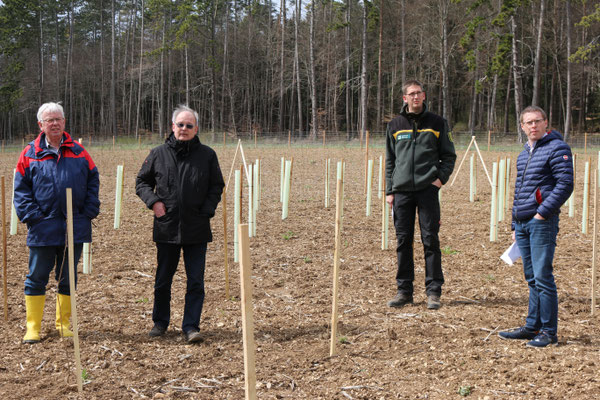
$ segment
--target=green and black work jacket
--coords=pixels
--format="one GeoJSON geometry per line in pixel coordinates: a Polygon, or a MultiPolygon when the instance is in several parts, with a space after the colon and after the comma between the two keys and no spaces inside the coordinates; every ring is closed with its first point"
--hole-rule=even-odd
{"type": "Polygon", "coordinates": [[[389,122],[386,135],[386,195],[404,191],[418,191],[424,189],[438,178],[443,184],[447,182],[454,168],[456,157],[454,146],[447,122],[444,118],[428,111],[425,103],[423,112],[419,114],[409,113],[405,103],[400,115],[389,122]]]}

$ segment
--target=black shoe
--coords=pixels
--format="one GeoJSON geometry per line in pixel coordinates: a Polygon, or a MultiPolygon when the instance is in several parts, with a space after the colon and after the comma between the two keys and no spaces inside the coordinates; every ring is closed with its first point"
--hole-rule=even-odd
{"type": "Polygon", "coordinates": [[[441,306],[440,297],[439,295],[435,295],[431,294],[433,295],[428,295],[427,300],[427,308],[432,310],[436,310],[440,308],[441,306]]]}
{"type": "Polygon", "coordinates": [[[394,297],[395,298],[391,300],[386,304],[390,307],[394,307],[398,308],[402,307],[407,304],[412,304],[413,302],[413,296],[406,293],[400,292],[394,297]]]}
{"type": "Polygon", "coordinates": [[[502,331],[498,333],[498,336],[503,339],[519,339],[532,340],[538,335],[538,331],[531,330],[526,327],[520,327],[509,331],[502,331]]]}
{"type": "Polygon", "coordinates": [[[195,330],[191,330],[187,332],[184,332],[184,336],[185,340],[189,343],[193,343],[200,342],[203,340],[201,335],[199,331],[195,330]]]}
{"type": "Polygon", "coordinates": [[[540,332],[535,338],[526,344],[527,347],[541,348],[546,347],[549,345],[554,345],[554,346],[558,345],[558,339],[556,335],[552,335],[546,332],[540,332]]]}
{"type": "Polygon", "coordinates": [[[151,337],[156,337],[163,336],[166,332],[167,329],[159,325],[155,324],[148,334],[151,337]]]}

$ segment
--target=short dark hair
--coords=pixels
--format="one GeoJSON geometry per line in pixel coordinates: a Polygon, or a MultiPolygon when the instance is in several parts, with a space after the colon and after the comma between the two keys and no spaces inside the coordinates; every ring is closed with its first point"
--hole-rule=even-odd
{"type": "Polygon", "coordinates": [[[541,114],[544,120],[547,120],[547,116],[544,110],[541,108],[537,106],[529,106],[522,110],[520,114],[520,122],[523,123],[523,115],[527,113],[538,112],[541,114]]]}
{"type": "Polygon", "coordinates": [[[413,79],[411,80],[406,81],[403,83],[402,90],[403,94],[406,95],[408,87],[413,86],[419,86],[423,92],[424,90],[425,92],[423,84],[417,80],[413,79]]]}

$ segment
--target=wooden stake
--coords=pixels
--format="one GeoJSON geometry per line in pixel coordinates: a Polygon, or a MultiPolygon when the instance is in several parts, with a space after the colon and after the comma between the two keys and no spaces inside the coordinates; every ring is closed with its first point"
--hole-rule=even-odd
{"type": "Polygon", "coordinates": [[[474,140],[474,144],[478,154],[483,167],[489,182],[492,187],[492,179],[491,179],[482,156],[476,140],[474,140]]]}
{"type": "Polygon", "coordinates": [[[222,203],[223,211],[223,231],[224,239],[223,243],[224,259],[225,286],[225,298],[228,299],[230,298],[229,293],[229,276],[228,253],[228,241],[227,218],[227,187],[223,187],[223,199],[222,203]]]}
{"type": "Polygon", "coordinates": [[[472,136],[471,140],[464,154],[458,167],[454,173],[454,177],[450,185],[451,186],[453,185],[459,172],[465,160],[472,145],[475,140],[475,136],[472,136]]]}
{"type": "Polygon", "coordinates": [[[245,400],[251,400],[256,399],[256,382],[255,359],[254,326],[253,313],[251,272],[252,268],[250,259],[248,229],[248,224],[240,224],[238,235],[241,243],[240,250],[240,278],[241,298],[244,358],[245,388],[245,400]]]}
{"type": "Polygon", "coordinates": [[[490,151],[491,135],[491,130],[488,130],[488,138],[487,149],[488,153],[490,151]]]}
{"type": "Polygon", "coordinates": [[[258,130],[254,129],[254,146],[256,150],[257,147],[257,131],[258,130]]]}
{"type": "Polygon", "coordinates": [[[288,130],[288,149],[292,148],[291,147],[291,132],[292,131],[288,130]]]}
{"type": "Polygon", "coordinates": [[[113,134],[112,141],[112,149],[114,152],[115,148],[115,137],[113,134]]]}
{"type": "Polygon", "coordinates": [[[324,129],[322,133],[323,141],[323,148],[327,147],[326,146],[326,132],[324,129]]]}
{"type": "Polygon", "coordinates": [[[224,130],[223,135],[223,146],[225,149],[226,145],[226,133],[224,130]]]}
{"type": "Polygon", "coordinates": [[[73,338],[76,368],[76,375],[78,388],[78,392],[82,394],[82,376],[78,332],[78,324],[76,302],[75,274],[74,255],[73,219],[72,198],[72,188],[66,188],[67,206],[67,220],[68,242],[68,254],[69,282],[72,316],[73,338]]]}
{"type": "Polygon", "coordinates": [[[7,280],[7,245],[6,230],[5,193],[5,176],[3,175],[0,179],[1,190],[2,200],[2,209],[1,213],[2,221],[3,252],[3,276],[4,310],[4,317],[5,321],[8,321],[7,280]]]}
{"type": "Polygon", "coordinates": [[[333,274],[333,289],[332,306],[331,327],[330,350],[330,356],[334,356],[336,352],[338,313],[338,302],[339,280],[340,241],[340,232],[342,201],[342,179],[338,179],[336,187],[336,205],[335,228],[335,242],[333,274]]]}
{"type": "Polygon", "coordinates": [[[587,153],[587,140],[588,136],[587,132],[585,133],[584,134],[584,155],[588,154],[587,153]]]}

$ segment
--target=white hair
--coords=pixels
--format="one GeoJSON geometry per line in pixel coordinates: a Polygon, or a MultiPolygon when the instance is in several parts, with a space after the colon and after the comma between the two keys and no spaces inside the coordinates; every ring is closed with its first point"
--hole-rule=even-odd
{"type": "Polygon", "coordinates": [[[195,117],[196,125],[198,125],[199,118],[198,113],[189,107],[185,105],[181,104],[174,110],[172,117],[172,122],[175,123],[177,116],[182,112],[190,112],[195,117]]]}
{"type": "Polygon", "coordinates": [[[50,113],[57,112],[61,113],[61,114],[64,119],[64,113],[63,108],[60,104],[60,103],[49,102],[41,105],[38,110],[37,114],[37,118],[39,122],[42,122],[43,118],[43,114],[48,112],[50,113]]]}

